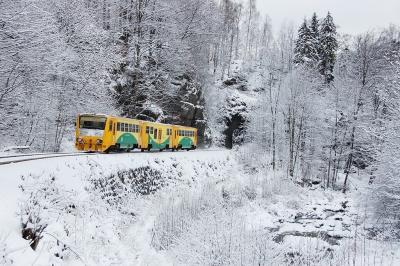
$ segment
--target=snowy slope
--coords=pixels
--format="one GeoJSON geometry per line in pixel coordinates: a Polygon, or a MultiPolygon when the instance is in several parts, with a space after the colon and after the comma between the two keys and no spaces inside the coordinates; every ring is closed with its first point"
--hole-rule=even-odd
{"type": "MultiPolygon", "coordinates": [[[[234,168],[228,168],[221,171],[225,160],[231,156],[227,151],[205,151],[183,152],[160,152],[145,153],[135,152],[128,154],[105,154],[50,159],[11,164],[1,166],[0,187],[0,195],[1,199],[0,210],[1,219],[0,224],[1,231],[2,255],[6,254],[8,262],[13,262],[19,265],[26,265],[36,261],[35,265],[48,265],[52,263],[61,263],[60,259],[53,257],[54,249],[47,242],[54,242],[54,237],[45,234],[40,243],[36,252],[31,249],[27,241],[21,238],[21,216],[19,212],[21,205],[21,199],[27,196],[22,193],[21,186],[35,193],[36,189],[45,187],[42,184],[53,180],[64,200],[71,200],[82,207],[86,213],[77,213],[86,225],[79,233],[77,229],[76,237],[83,238],[82,234],[98,235],[100,230],[103,235],[97,239],[100,243],[88,243],[94,247],[86,252],[95,252],[97,245],[102,246],[105,239],[110,242],[105,249],[109,254],[85,254],[86,250],[73,251],[80,254],[81,259],[72,259],[77,264],[95,265],[99,263],[111,263],[105,259],[109,256],[114,263],[129,265],[146,263],[146,258],[154,253],[150,245],[151,236],[149,232],[151,228],[151,220],[157,210],[151,201],[158,196],[149,196],[145,199],[139,199],[141,206],[131,203],[124,207],[122,214],[103,202],[98,204],[90,201],[97,197],[84,189],[92,186],[88,179],[108,176],[117,171],[144,166],[149,166],[167,174],[171,182],[170,187],[183,183],[192,186],[196,186],[204,176],[212,176],[216,179],[221,179],[222,173],[234,168]],[[125,232],[119,231],[114,227],[118,224],[135,223],[125,232]],[[126,243],[122,237],[118,239],[117,234],[135,235],[133,242],[126,243]],[[109,210],[99,209],[98,207],[110,208],[109,210]],[[97,221],[100,215],[103,221],[97,221]],[[94,213],[88,215],[89,211],[94,213]]],[[[68,222],[60,223],[63,218],[66,222],[69,218],[57,213],[48,213],[46,219],[53,223],[44,230],[61,238],[69,239],[61,232],[68,222]]],[[[160,260],[168,264],[167,259],[162,256],[160,260]]],[[[75,243],[68,243],[72,246],[83,247],[75,243]]],[[[155,257],[161,257],[157,253],[155,257]]]]}
{"type": "Polygon", "coordinates": [[[389,245],[364,239],[363,253],[353,251],[361,243],[354,240],[354,236],[362,233],[355,223],[359,214],[351,194],[345,195],[339,192],[325,191],[318,188],[302,188],[285,179],[282,174],[261,168],[255,171],[243,167],[239,162],[238,152],[222,150],[195,151],[104,154],[38,160],[1,166],[0,185],[0,210],[1,220],[0,253],[3,264],[22,265],[207,265],[217,264],[276,265],[295,263],[312,265],[350,263],[354,257],[357,262],[379,261],[385,265],[396,264],[399,260],[397,255],[398,245],[389,245]],[[29,241],[21,238],[22,222],[30,228],[45,226],[35,252],[30,248],[29,241]],[[153,181],[149,182],[150,175],[153,181]]]}

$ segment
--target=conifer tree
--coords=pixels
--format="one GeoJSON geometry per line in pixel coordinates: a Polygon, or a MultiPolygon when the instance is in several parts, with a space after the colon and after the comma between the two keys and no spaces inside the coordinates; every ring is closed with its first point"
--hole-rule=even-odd
{"type": "MultiPolygon", "coordinates": [[[[305,64],[309,66],[313,66],[317,64],[319,56],[318,55],[318,36],[318,29],[316,33],[315,33],[313,28],[307,25],[307,20],[305,19],[298,31],[298,38],[295,44],[295,63],[300,64],[305,64]]],[[[318,26],[318,22],[316,25],[318,26]]]]}
{"type": "Polygon", "coordinates": [[[310,56],[315,64],[316,65],[317,65],[320,59],[321,48],[320,45],[320,38],[319,27],[320,27],[318,18],[317,17],[316,13],[314,13],[311,20],[310,27],[310,41],[312,48],[310,56]]]}
{"type": "Polygon", "coordinates": [[[334,78],[333,74],[333,70],[336,59],[336,52],[338,48],[336,37],[336,27],[334,23],[333,24],[333,19],[329,12],[328,12],[327,16],[322,22],[319,33],[320,37],[320,41],[319,42],[321,50],[320,51],[320,57],[319,70],[321,74],[325,77],[325,82],[330,83],[334,78]]]}

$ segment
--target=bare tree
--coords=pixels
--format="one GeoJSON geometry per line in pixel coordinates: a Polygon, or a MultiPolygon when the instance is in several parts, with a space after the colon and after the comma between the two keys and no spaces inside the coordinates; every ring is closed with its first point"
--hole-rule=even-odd
{"type": "Polygon", "coordinates": [[[361,115],[363,111],[369,112],[366,108],[370,98],[370,96],[373,92],[381,77],[382,67],[380,63],[383,59],[382,49],[379,40],[373,32],[367,32],[367,33],[356,37],[354,45],[354,53],[352,57],[352,68],[350,73],[352,82],[352,99],[349,122],[350,124],[348,145],[349,147],[345,168],[346,170],[346,174],[344,182],[343,192],[346,191],[348,177],[355,158],[355,149],[357,133],[356,129],[360,127],[363,120],[361,115]]]}

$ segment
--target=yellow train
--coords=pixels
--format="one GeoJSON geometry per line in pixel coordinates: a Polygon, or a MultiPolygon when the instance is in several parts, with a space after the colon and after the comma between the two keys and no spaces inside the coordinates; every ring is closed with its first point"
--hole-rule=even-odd
{"type": "Polygon", "coordinates": [[[76,137],[75,146],[77,150],[88,151],[99,151],[107,153],[111,151],[129,151],[137,148],[143,152],[145,150],[157,149],[161,151],[165,149],[177,150],[192,150],[196,149],[197,143],[197,129],[192,127],[188,127],[144,121],[100,114],[81,114],[77,116],[76,125],[76,137]]]}

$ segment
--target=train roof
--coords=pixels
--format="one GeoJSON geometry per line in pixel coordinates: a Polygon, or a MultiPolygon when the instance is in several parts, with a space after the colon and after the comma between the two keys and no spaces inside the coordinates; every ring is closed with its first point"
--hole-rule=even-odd
{"type": "Polygon", "coordinates": [[[173,126],[181,128],[192,129],[198,130],[196,129],[198,128],[187,126],[175,125],[171,125],[173,126]]]}
{"type": "Polygon", "coordinates": [[[193,129],[197,129],[194,127],[186,126],[170,124],[157,122],[148,121],[140,120],[139,119],[123,117],[110,115],[98,113],[82,113],[78,115],[81,116],[91,116],[96,117],[94,116],[100,117],[104,117],[106,118],[111,117],[119,119],[123,119],[141,121],[139,122],[145,123],[159,125],[168,126],[172,126],[182,128],[193,129]]]}
{"type": "Polygon", "coordinates": [[[96,116],[105,117],[109,117],[110,115],[103,114],[97,113],[82,113],[78,115],[81,116],[96,116]]]}

